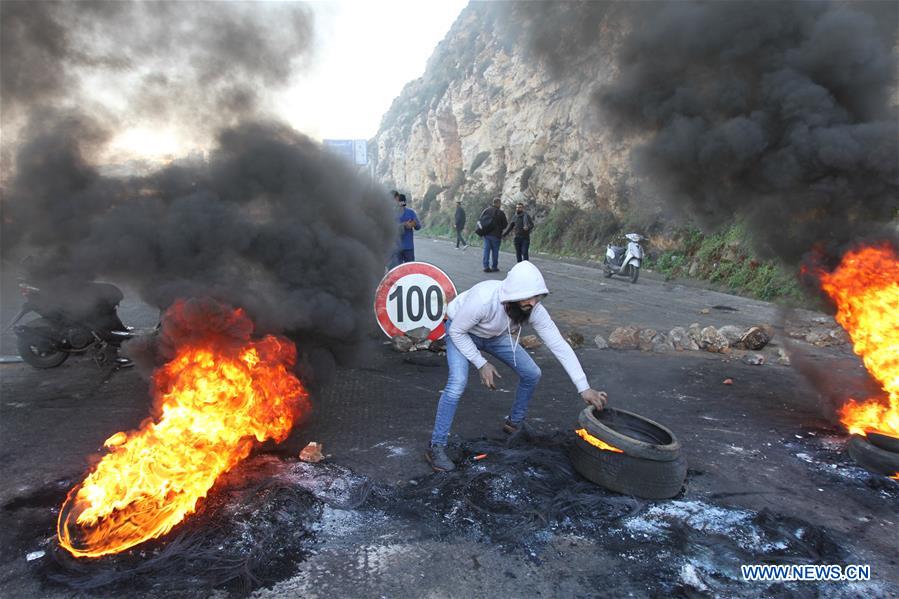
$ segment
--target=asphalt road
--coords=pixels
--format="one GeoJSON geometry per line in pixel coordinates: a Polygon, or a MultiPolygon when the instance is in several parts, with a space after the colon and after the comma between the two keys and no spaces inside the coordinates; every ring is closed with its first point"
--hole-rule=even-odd
{"type": "MultiPolygon", "coordinates": [[[[814,449],[845,440],[828,419],[828,401],[794,368],[775,363],[776,349],[786,343],[781,333],[765,351],[769,363],[753,367],[732,356],[697,352],[663,354],[596,349],[592,337],[631,324],[666,331],[675,326],[780,324],[785,313],[773,304],[668,282],[645,272],[635,286],[622,278],[605,279],[596,267],[531,256],[544,274],[551,293],[544,303],[563,330],[577,329],[588,341],[577,351],[593,387],[608,391],[612,405],[635,411],[666,424],[678,435],[691,469],[685,496],[757,511],[766,510],[816,523],[847,543],[854,563],[870,563],[879,581],[899,586],[899,556],[895,533],[899,515],[896,491],[880,492],[829,473],[814,449]]],[[[148,383],[134,370],[118,372],[107,381],[90,361],[73,359],[56,369],[40,372],[20,363],[0,365],[0,497],[6,519],[14,519],[21,503],[64,481],[77,480],[105,439],[117,431],[137,427],[149,412],[148,383]]],[[[409,364],[408,357],[391,351],[373,321],[364,358],[353,368],[344,369],[314,400],[315,414],[282,445],[283,451],[298,452],[310,439],[322,442],[331,460],[377,481],[396,485],[430,472],[422,458],[447,370],[439,359],[409,364]]],[[[545,374],[529,413],[530,427],[545,432],[572,427],[583,404],[562,369],[544,348],[532,353],[545,374]]],[[[502,388],[492,393],[479,386],[474,373],[456,416],[451,442],[497,434],[514,392],[514,374],[502,367],[502,388]]],[[[459,251],[446,241],[417,239],[417,258],[440,266],[462,291],[486,277],[502,278],[515,257],[503,252],[498,274],[481,273],[479,248],[459,251]]],[[[804,364],[828,377],[829,393],[845,397],[870,385],[848,346],[822,348],[800,345],[804,364]]],[[[23,561],[22,532],[13,523],[0,534],[4,575],[0,575],[0,587],[19,596],[47,596],[48,591],[32,578],[23,561]]],[[[158,313],[129,294],[120,311],[127,325],[153,326],[158,313]]],[[[4,270],[0,316],[5,324],[18,309],[12,271],[4,270]]],[[[819,313],[791,313],[791,322],[819,325],[828,319],[819,313]]],[[[15,353],[9,334],[0,337],[0,354],[15,353]]]]}

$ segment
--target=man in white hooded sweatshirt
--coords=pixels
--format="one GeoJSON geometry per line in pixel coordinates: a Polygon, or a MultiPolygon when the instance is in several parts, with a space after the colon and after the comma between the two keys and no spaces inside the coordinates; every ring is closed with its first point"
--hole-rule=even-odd
{"type": "Polygon", "coordinates": [[[518,342],[523,324],[529,321],[543,342],[561,363],[585,402],[601,409],[606,405],[607,393],[591,389],[586,376],[571,346],[565,341],[547,311],[540,302],[548,293],[542,274],[530,261],[522,261],[514,266],[503,281],[491,280],[479,283],[455,298],[448,307],[446,355],[449,368],[449,378],[439,401],[431,442],[426,458],[435,471],[447,471],[456,468],[445,452],[448,435],[458,403],[466,387],[470,363],[478,369],[482,383],[490,389],[496,389],[494,379],[500,377],[494,366],[483,357],[482,351],[489,353],[515,370],[520,378],[512,409],[503,426],[504,431],[511,434],[518,430],[525,417],[529,403],[541,376],[540,368],[518,342]]]}

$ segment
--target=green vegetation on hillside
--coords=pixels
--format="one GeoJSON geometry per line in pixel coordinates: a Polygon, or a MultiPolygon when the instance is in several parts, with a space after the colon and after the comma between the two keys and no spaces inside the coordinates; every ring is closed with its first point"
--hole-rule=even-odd
{"type": "Polygon", "coordinates": [[[757,259],[750,250],[745,231],[740,225],[733,225],[727,229],[711,235],[705,235],[696,229],[687,229],[677,234],[675,248],[651,255],[652,259],[646,262],[648,267],[663,274],[668,278],[685,277],[706,280],[723,285],[732,291],[765,300],[783,299],[801,301],[803,297],[796,276],[774,261],[757,259]]]}
{"type": "MultiPolygon", "coordinates": [[[[750,250],[745,230],[739,225],[734,225],[715,234],[704,234],[695,227],[657,236],[664,239],[669,249],[659,250],[644,243],[647,254],[645,267],[660,273],[668,279],[682,277],[709,281],[736,293],[766,300],[805,301],[795,275],[773,261],[760,259],[750,250]]],[[[641,228],[619,221],[611,212],[595,210],[586,211],[569,202],[560,202],[542,217],[538,214],[531,240],[531,252],[547,252],[553,255],[601,261],[607,243],[625,244],[621,235],[641,228]]],[[[426,220],[427,234],[455,239],[451,214],[439,212],[430,214],[426,220]]],[[[469,243],[480,246],[480,238],[471,233],[480,210],[487,205],[487,197],[471,198],[463,204],[468,214],[469,243]]]]}

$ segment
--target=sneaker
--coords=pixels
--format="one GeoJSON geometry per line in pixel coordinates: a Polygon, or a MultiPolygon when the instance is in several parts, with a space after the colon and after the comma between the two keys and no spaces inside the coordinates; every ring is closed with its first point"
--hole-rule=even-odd
{"type": "Polygon", "coordinates": [[[517,433],[521,427],[521,423],[512,423],[509,419],[505,419],[503,426],[503,431],[507,434],[511,435],[517,433]]]}
{"type": "Polygon", "coordinates": [[[492,272],[492,269],[488,268],[484,268],[483,271],[483,272],[487,273],[492,272]]]}
{"type": "Polygon", "coordinates": [[[496,268],[492,268],[491,271],[492,272],[500,272],[500,269],[496,268]]]}
{"type": "Polygon", "coordinates": [[[435,472],[443,472],[455,470],[455,465],[446,454],[446,449],[444,446],[434,445],[436,446],[431,446],[425,454],[426,459],[435,472]]]}

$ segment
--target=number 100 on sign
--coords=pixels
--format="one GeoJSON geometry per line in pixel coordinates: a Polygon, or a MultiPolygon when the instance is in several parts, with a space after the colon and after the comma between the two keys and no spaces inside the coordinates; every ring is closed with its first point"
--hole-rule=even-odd
{"type": "Polygon", "coordinates": [[[404,277],[392,286],[387,296],[387,313],[390,320],[396,327],[404,332],[421,327],[432,329],[436,328],[442,321],[445,310],[445,300],[443,291],[436,281],[427,275],[417,274],[412,274],[404,277]]]}

